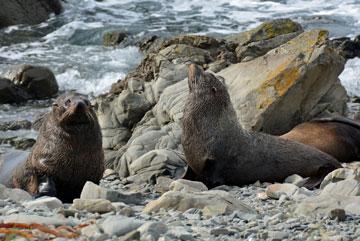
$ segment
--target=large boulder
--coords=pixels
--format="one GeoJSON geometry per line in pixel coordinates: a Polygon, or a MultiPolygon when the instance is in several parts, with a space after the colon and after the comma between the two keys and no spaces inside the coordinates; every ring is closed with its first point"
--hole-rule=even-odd
{"type": "MultiPolygon", "coordinates": [[[[345,59],[336,52],[328,43],[328,32],[324,30],[311,30],[303,33],[281,46],[272,50],[265,55],[248,62],[232,65],[217,74],[224,77],[231,97],[240,122],[245,129],[276,134],[280,134],[290,130],[294,125],[310,119],[319,114],[316,110],[317,106],[333,87],[338,84],[338,77],[344,68],[345,59]]],[[[336,106],[335,102],[340,108],[329,111],[344,113],[346,94],[344,90],[340,99],[329,99],[328,106],[336,106]]]]}
{"type": "Polygon", "coordinates": [[[0,78],[0,104],[9,103],[19,103],[31,98],[31,97],[24,89],[20,88],[13,83],[8,79],[4,78],[0,78]]]}
{"type": "Polygon", "coordinates": [[[13,84],[24,90],[33,98],[38,99],[50,97],[58,92],[58,85],[55,76],[51,70],[45,67],[40,66],[24,65],[16,65],[11,68],[5,73],[4,77],[11,80],[13,84]]]}
{"type": "Polygon", "coordinates": [[[20,0],[16,1],[10,0],[2,0],[0,10],[0,28],[12,25],[23,24],[38,24],[44,21],[48,18],[51,13],[59,14],[61,12],[62,8],[60,0],[20,0]]]}

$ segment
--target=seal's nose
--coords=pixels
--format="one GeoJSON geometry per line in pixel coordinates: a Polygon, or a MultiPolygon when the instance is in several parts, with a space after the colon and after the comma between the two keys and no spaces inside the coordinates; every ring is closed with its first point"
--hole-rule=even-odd
{"type": "Polygon", "coordinates": [[[76,112],[77,111],[84,111],[86,108],[86,103],[82,100],[76,100],[74,104],[76,112]]]}

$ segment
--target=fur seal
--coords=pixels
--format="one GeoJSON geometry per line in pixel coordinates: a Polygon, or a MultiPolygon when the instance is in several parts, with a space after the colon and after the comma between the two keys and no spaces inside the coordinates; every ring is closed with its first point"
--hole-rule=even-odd
{"type": "Polygon", "coordinates": [[[336,158],[338,161],[348,163],[346,162],[360,161],[360,123],[345,117],[339,116],[333,116],[331,117],[319,118],[297,125],[291,131],[279,137],[286,139],[300,142],[314,147],[336,158]]]}
{"type": "Polygon", "coordinates": [[[86,181],[90,181],[98,183],[101,178],[104,171],[104,155],[102,147],[102,139],[97,117],[90,104],[89,100],[83,95],[76,93],[68,93],[57,98],[53,104],[51,111],[42,117],[41,125],[39,130],[39,134],[35,144],[25,163],[19,166],[13,171],[12,182],[13,187],[20,188],[25,190],[34,195],[46,195],[55,196],[65,202],[71,202],[74,198],[79,197],[82,189],[86,181]]]}
{"type": "Polygon", "coordinates": [[[224,83],[212,74],[203,71],[201,67],[191,63],[188,73],[188,80],[189,92],[185,106],[182,122],[182,143],[187,163],[200,180],[209,186],[225,185],[238,185],[254,183],[258,180],[269,182],[283,181],[288,175],[298,174],[304,177],[312,177],[316,180],[333,170],[341,167],[340,163],[331,156],[316,149],[298,142],[288,140],[263,133],[249,132],[243,129],[238,122],[236,114],[231,102],[229,94],[224,83]]]}

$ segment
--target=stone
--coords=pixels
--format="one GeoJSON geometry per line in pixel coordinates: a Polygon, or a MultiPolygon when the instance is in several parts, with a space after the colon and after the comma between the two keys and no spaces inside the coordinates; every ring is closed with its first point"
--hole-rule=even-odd
{"type": "Polygon", "coordinates": [[[295,210],[295,214],[307,216],[317,215],[317,214],[325,216],[329,214],[331,210],[336,209],[343,209],[347,214],[351,214],[360,215],[360,196],[345,196],[334,194],[320,194],[322,195],[307,198],[301,201],[297,206],[295,210]]]}
{"type": "Polygon", "coordinates": [[[113,211],[115,211],[115,207],[112,205],[110,201],[102,199],[75,199],[74,198],[73,203],[70,208],[72,209],[81,210],[82,210],[93,213],[105,213],[113,211]]]}
{"type": "Polygon", "coordinates": [[[0,200],[3,199],[10,199],[19,202],[25,201],[32,200],[32,196],[28,193],[25,191],[20,189],[16,189],[8,188],[1,184],[0,185],[0,200]]]}
{"type": "Polygon", "coordinates": [[[168,231],[168,229],[166,225],[164,223],[160,222],[148,222],[146,223],[145,223],[137,229],[140,233],[142,238],[142,240],[155,241],[157,241],[160,237],[162,235],[168,231]]]}
{"type": "Polygon", "coordinates": [[[201,183],[203,182],[192,181],[183,179],[180,179],[173,181],[170,185],[169,189],[172,191],[194,192],[198,192],[207,191],[208,189],[205,184],[201,183]]]}
{"type": "Polygon", "coordinates": [[[167,210],[176,210],[182,212],[192,208],[197,208],[202,210],[204,216],[213,216],[232,213],[234,211],[241,211],[251,213],[255,212],[251,207],[243,203],[239,200],[234,198],[228,193],[224,191],[211,191],[199,192],[188,192],[170,191],[165,193],[158,199],[154,201],[149,202],[144,208],[143,212],[148,213],[158,212],[162,209],[167,210]]]}
{"type": "Polygon", "coordinates": [[[283,183],[285,184],[272,184],[267,187],[265,192],[268,197],[275,199],[280,199],[281,196],[285,195],[286,197],[290,197],[296,199],[300,199],[314,195],[314,193],[304,188],[300,188],[297,186],[293,184],[287,183],[283,183]]]}
{"type": "Polygon", "coordinates": [[[122,241],[140,241],[140,232],[136,230],[135,230],[133,231],[132,231],[118,238],[120,239],[117,240],[122,241]]]}
{"type": "Polygon", "coordinates": [[[305,179],[299,175],[298,174],[294,174],[288,177],[284,180],[284,183],[288,183],[293,184],[299,187],[301,187],[304,182],[307,179],[305,179]]]}
{"type": "Polygon", "coordinates": [[[143,195],[140,193],[123,193],[105,188],[99,186],[89,181],[87,181],[84,186],[80,196],[80,199],[103,199],[107,200],[111,202],[120,202],[132,204],[142,204],[144,199],[143,195]]]}
{"type": "Polygon", "coordinates": [[[20,88],[12,83],[9,79],[3,78],[0,77],[0,104],[9,103],[19,103],[27,100],[31,98],[31,97],[24,89],[20,88]]]}
{"type": "Polygon", "coordinates": [[[215,228],[217,229],[212,229],[210,232],[210,234],[215,236],[226,235],[233,235],[234,233],[234,231],[231,231],[225,228],[215,228]]]}
{"type": "Polygon", "coordinates": [[[120,44],[127,36],[127,34],[121,31],[112,31],[104,33],[103,38],[103,45],[106,46],[115,46],[120,44]]]}
{"type": "Polygon", "coordinates": [[[334,183],[330,183],[323,188],[322,193],[323,194],[333,194],[345,196],[360,196],[360,184],[359,180],[353,179],[347,179],[345,180],[339,181],[334,183]]]}
{"type": "Polygon", "coordinates": [[[330,211],[329,216],[332,219],[337,219],[339,221],[345,221],[346,217],[346,214],[344,209],[334,209],[330,211]]]}
{"type": "Polygon", "coordinates": [[[356,168],[357,169],[344,168],[340,168],[331,172],[325,177],[320,186],[320,189],[324,189],[328,184],[334,183],[345,180],[350,179],[355,179],[359,180],[360,178],[360,169],[356,168]]]}
{"type": "Polygon", "coordinates": [[[116,235],[116,236],[120,236],[130,232],[136,229],[141,226],[144,222],[136,219],[122,216],[111,216],[107,218],[100,224],[100,225],[104,232],[110,236],[110,237],[116,235]]]}
{"type": "Polygon", "coordinates": [[[255,28],[248,31],[243,32],[239,34],[229,35],[231,36],[226,37],[226,40],[235,43],[239,46],[243,46],[252,42],[254,42],[271,39],[278,36],[293,33],[304,31],[301,25],[289,19],[276,19],[271,21],[265,22],[255,28]]]}
{"type": "Polygon", "coordinates": [[[141,156],[130,163],[128,163],[128,168],[130,176],[128,179],[132,181],[137,183],[150,182],[154,183],[157,177],[161,175],[168,175],[171,177],[178,178],[183,176],[185,172],[186,166],[183,155],[171,150],[161,149],[150,151],[141,156]]]}
{"type": "Polygon", "coordinates": [[[81,229],[81,234],[89,237],[98,237],[102,235],[102,233],[100,229],[99,225],[95,224],[90,224],[92,225],[89,225],[81,229]]]}
{"type": "Polygon", "coordinates": [[[63,205],[61,201],[58,198],[54,197],[43,197],[36,199],[37,200],[23,202],[22,205],[27,208],[46,207],[50,209],[58,209],[63,207],[63,205]]]}
{"type": "Polygon", "coordinates": [[[155,191],[162,194],[170,190],[170,185],[174,180],[168,177],[164,176],[161,176],[156,179],[155,191]]]}
{"type": "Polygon", "coordinates": [[[59,14],[62,10],[61,2],[58,0],[46,1],[48,0],[34,0],[22,1],[2,0],[2,6],[0,9],[0,28],[5,27],[12,25],[23,24],[38,24],[44,21],[48,18],[51,13],[59,14]]]}
{"type": "Polygon", "coordinates": [[[268,231],[268,236],[269,240],[276,241],[274,240],[279,241],[286,239],[287,237],[288,239],[289,234],[285,232],[281,231],[268,231]]]}
{"type": "Polygon", "coordinates": [[[174,240],[190,241],[195,240],[193,236],[185,227],[181,226],[173,226],[168,230],[169,231],[165,234],[174,240]]]}
{"type": "Polygon", "coordinates": [[[217,74],[223,77],[229,88],[229,92],[240,122],[243,127],[248,130],[261,131],[272,134],[280,134],[288,131],[295,125],[306,120],[313,118],[312,114],[314,109],[324,96],[338,80],[338,77],[344,68],[345,60],[328,44],[328,32],[324,30],[309,30],[277,48],[270,51],[263,56],[247,62],[232,65],[217,74]]]}
{"type": "Polygon", "coordinates": [[[240,62],[249,61],[258,57],[262,56],[272,49],[276,48],[294,38],[303,32],[304,31],[300,30],[299,31],[281,35],[273,37],[273,38],[249,43],[244,46],[240,45],[235,49],[236,55],[238,62],[240,62]]]}
{"type": "Polygon", "coordinates": [[[18,121],[4,122],[0,123],[0,131],[16,130],[23,129],[31,129],[31,127],[32,123],[30,121],[26,120],[16,120],[18,121]]]}
{"type": "Polygon", "coordinates": [[[65,225],[74,226],[78,224],[75,220],[66,219],[61,215],[56,215],[52,217],[45,217],[36,215],[20,214],[11,214],[13,215],[4,216],[0,216],[0,222],[7,223],[17,223],[32,224],[34,223],[48,225],[60,226],[65,225]]]}
{"type": "Polygon", "coordinates": [[[52,96],[58,92],[58,85],[55,77],[53,73],[50,69],[41,66],[23,65],[16,65],[11,68],[5,73],[4,77],[12,81],[15,85],[20,87],[24,89],[32,98],[38,99],[47,98],[52,96]]]}

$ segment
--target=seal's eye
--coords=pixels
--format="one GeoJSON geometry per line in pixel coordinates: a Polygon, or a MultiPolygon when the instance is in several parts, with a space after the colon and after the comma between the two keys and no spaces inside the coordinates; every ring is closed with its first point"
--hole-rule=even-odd
{"type": "Polygon", "coordinates": [[[68,106],[71,102],[70,98],[69,100],[68,98],[65,102],[65,105],[68,106]]]}
{"type": "Polygon", "coordinates": [[[53,103],[52,106],[54,107],[58,107],[58,104],[57,103],[53,103]]]}
{"type": "Polygon", "coordinates": [[[211,89],[213,93],[216,93],[217,92],[217,88],[216,87],[212,87],[211,89]]]}

